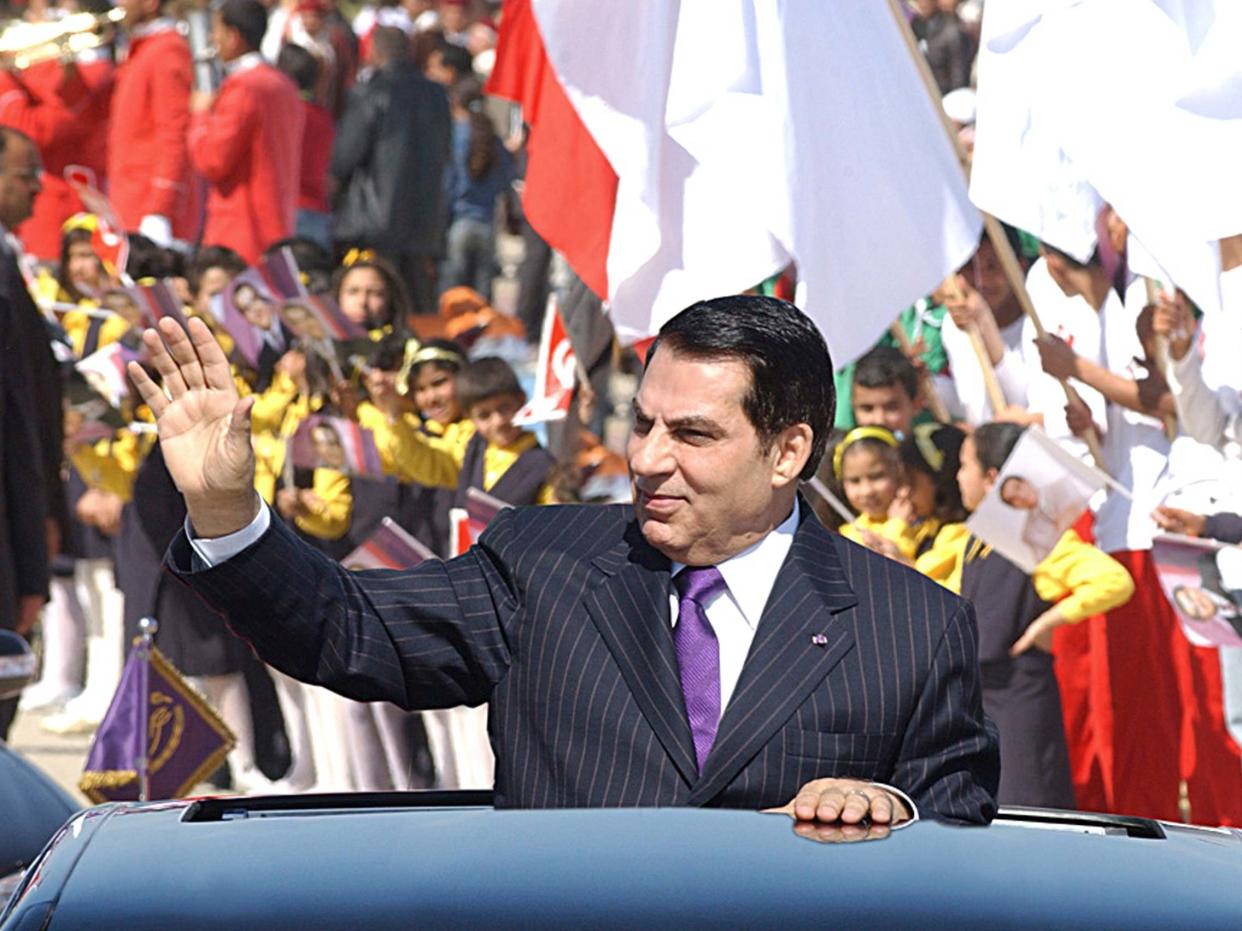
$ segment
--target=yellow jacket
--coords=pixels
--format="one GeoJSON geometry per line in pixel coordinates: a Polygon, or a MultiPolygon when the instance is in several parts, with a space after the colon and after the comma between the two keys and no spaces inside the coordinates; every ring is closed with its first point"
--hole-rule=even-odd
{"type": "Polygon", "coordinates": [[[922,535],[918,532],[918,528],[899,518],[889,518],[883,521],[877,521],[864,514],[860,514],[854,521],[842,525],[839,530],[841,535],[857,543],[865,545],[865,534],[871,532],[894,543],[903,556],[910,560],[914,560],[922,535]]]}
{"type": "Polygon", "coordinates": [[[151,446],[155,437],[150,434],[138,435],[129,430],[122,429],[111,439],[103,439],[91,444],[84,444],[71,451],[70,461],[88,487],[101,489],[116,495],[126,502],[131,501],[133,481],[144,456],[151,446]]]}
{"type": "Polygon", "coordinates": [[[434,441],[420,431],[418,419],[413,414],[405,414],[393,420],[371,403],[366,401],[359,404],[357,416],[359,425],[373,433],[385,473],[397,476],[403,481],[416,482],[426,487],[455,488],[462,460],[455,459],[450,448],[441,441],[434,441]]]}
{"type": "MultiPolygon", "coordinates": [[[[517,440],[504,448],[489,442],[484,453],[484,474],[483,491],[490,492],[503,475],[517,460],[523,453],[537,444],[537,437],[532,433],[523,431],[517,440]]],[[[553,487],[545,482],[538,492],[534,503],[541,505],[556,504],[553,487]]]]}
{"type": "Polygon", "coordinates": [[[334,470],[323,468],[315,468],[313,476],[311,490],[321,501],[310,508],[311,514],[295,516],[295,524],[306,533],[321,539],[332,540],[339,539],[349,530],[352,516],[352,492],[348,476],[334,470]]]}
{"type": "MultiPolygon", "coordinates": [[[[1031,579],[1037,593],[1044,601],[1056,603],[1066,621],[1074,622],[1105,612],[1124,604],[1133,596],[1135,585],[1128,571],[1117,560],[1081,539],[1073,530],[1068,530],[1061,538],[1050,554],[1036,567],[1031,579]]],[[[972,538],[964,523],[946,525],[937,536],[932,548],[916,561],[916,568],[954,592],[960,592],[963,567],[968,558],[967,545],[972,538]]],[[[971,542],[971,557],[988,549],[980,540],[971,542]]]]}

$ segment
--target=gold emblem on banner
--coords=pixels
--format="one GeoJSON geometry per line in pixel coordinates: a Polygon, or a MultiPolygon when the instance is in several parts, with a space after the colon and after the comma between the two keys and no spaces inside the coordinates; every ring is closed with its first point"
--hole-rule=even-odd
{"type": "Polygon", "coordinates": [[[185,729],[185,710],[173,697],[163,692],[152,690],[150,697],[150,703],[148,727],[148,746],[149,772],[158,772],[176,751],[180,744],[185,729]]]}

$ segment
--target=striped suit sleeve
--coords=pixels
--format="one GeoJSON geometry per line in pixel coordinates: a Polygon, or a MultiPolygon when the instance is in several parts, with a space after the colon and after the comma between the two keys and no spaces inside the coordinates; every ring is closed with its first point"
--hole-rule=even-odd
{"type": "Polygon", "coordinates": [[[963,599],[947,623],[916,706],[907,727],[893,782],[906,790],[927,818],[968,823],[988,823],[996,813],[996,794],[999,782],[999,743],[995,727],[983,714],[977,656],[977,632],[973,606],[963,599]]]}
{"type": "Polygon", "coordinates": [[[256,544],[216,567],[196,570],[184,531],[172,542],[165,561],[171,572],[202,596],[266,662],[296,679],[324,686],[359,701],[389,701],[408,709],[481,704],[508,669],[511,654],[507,629],[520,605],[511,579],[497,555],[511,536],[509,511],[495,520],[478,545],[450,562],[429,561],[412,570],[350,572],[299,539],[278,520],[256,544]]]}

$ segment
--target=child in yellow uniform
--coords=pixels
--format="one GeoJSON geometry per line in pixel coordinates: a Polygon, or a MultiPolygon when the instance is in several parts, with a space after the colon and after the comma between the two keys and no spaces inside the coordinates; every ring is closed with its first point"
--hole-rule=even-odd
{"type": "Polygon", "coordinates": [[[918,545],[918,536],[911,522],[913,517],[896,437],[887,429],[880,427],[859,427],[847,433],[834,452],[833,469],[851,507],[858,512],[858,518],[840,527],[840,533],[848,539],[882,552],[891,549],[894,556],[908,562],[914,559],[918,545]]]}
{"type": "Polygon", "coordinates": [[[463,408],[474,423],[475,433],[467,445],[457,487],[457,507],[465,507],[468,488],[475,487],[490,494],[511,505],[549,504],[554,502],[553,491],[548,481],[555,464],[554,457],[539,445],[535,435],[514,425],[513,418],[525,402],[526,396],[509,364],[498,358],[487,357],[470,362],[457,377],[457,394],[463,408]]]}
{"type": "Polygon", "coordinates": [[[420,430],[431,440],[433,446],[447,450],[459,465],[463,462],[466,448],[474,431],[474,423],[465,416],[458,398],[456,384],[457,375],[466,364],[465,354],[457,344],[448,339],[431,339],[421,343],[411,339],[407,344],[405,361],[397,380],[398,391],[413,398],[415,409],[422,419],[420,430]]]}
{"type": "MultiPolygon", "coordinates": [[[[1068,530],[1047,558],[1029,575],[969,532],[964,524],[949,524],[940,531],[931,550],[919,558],[915,567],[973,602],[978,624],[984,710],[996,724],[1001,736],[1001,779],[998,799],[1003,804],[1074,808],[1074,802],[1060,700],[1050,651],[1052,631],[1062,624],[1073,623],[1126,603],[1134,592],[1134,583],[1123,565],[1068,530]]],[[[981,425],[962,445],[959,483],[965,508],[972,511],[982,502],[1025,428],[1012,422],[981,425]]]]}
{"type": "Polygon", "coordinates": [[[909,492],[904,498],[900,496],[892,509],[901,514],[901,508],[908,502],[909,519],[914,535],[917,557],[930,549],[940,529],[946,524],[963,522],[966,518],[957,478],[960,462],[960,450],[965,434],[956,427],[935,422],[913,425],[911,432],[900,444],[900,455],[909,492]]]}

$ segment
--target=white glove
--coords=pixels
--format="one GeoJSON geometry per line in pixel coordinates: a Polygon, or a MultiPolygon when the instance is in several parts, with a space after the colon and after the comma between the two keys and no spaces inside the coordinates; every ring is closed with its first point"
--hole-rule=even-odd
{"type": "Polygon", "coordinates": [[[144,216],[139,225],[138,232],[163,248],[169,248],[172,243],[172,233],[170,220],[166,216],[152,214],[144,216]]]}

